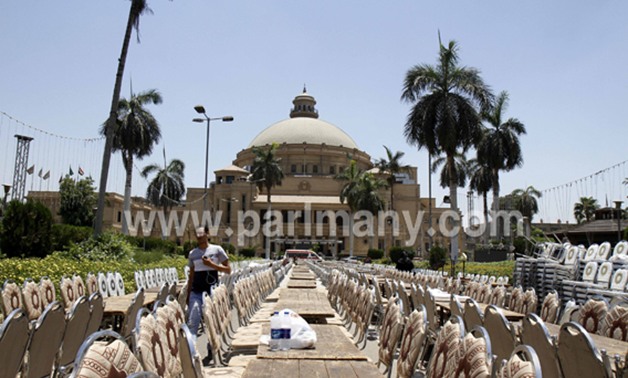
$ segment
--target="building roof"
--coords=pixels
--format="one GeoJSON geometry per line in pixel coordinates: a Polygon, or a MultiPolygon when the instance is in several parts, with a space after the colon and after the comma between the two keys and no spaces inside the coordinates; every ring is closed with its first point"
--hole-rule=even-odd
{"type": "MultiPolygon", "coordinates": [[[[304,203],[317,204],[341,205],[340,201],[339,196],[313,196],[291,195],[271,195],[271,203],[284,204],[306,204],[304,203]]],[[[267,197],[265,194],[261,194],[253,201],[256,203],[267,203],[267,197]]]]}
{"type": "Polygon", "coordinates": [[[229,165],[220,169],[215,170],[214,172],[234,172],[246,174],[249,174],[250,172],[242,168],[235,165],[229,165]]]}
{"type": "Polygon", "coordinates": [[[316,102],[313,96],[309,95],[304,88],[303,93],[296,96],[293,102],[294,106],[290,114],[290,118],[278,122],[265,129],[254,138],[249,145],[248,148],[259,146],[269,145],[273,143],[284,144],[299,144],[303,143],[314,144],[324,144],[332,146],[340,146],[352,149],[358,148],[356,143],[348,134],[338,127],[328,122],[318,119],[318,112],[315,107],[316,102]]]}
{"type": "MultiPolygon", "coordinates": [[[[580,225],[569,231],[569,233],[589,233],[612,232],[617,232],[617,228],[618,224],[616,219],[602,219],[600,220],[596,220],[580,225]]],[[[623,230],[628,227],[628,220],[621,220],[621,229],[623,230]]]]}

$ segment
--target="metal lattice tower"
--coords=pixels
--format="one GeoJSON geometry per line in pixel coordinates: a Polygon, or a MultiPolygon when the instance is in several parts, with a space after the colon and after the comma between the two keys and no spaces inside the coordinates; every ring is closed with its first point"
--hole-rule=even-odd
{"type": "Polygon", "coordinates": [[[22,202],[24,196],[26,181],[29,150],[30,143],[34,138],[16,134],[17,142],[15,164],[13,179],[13,188],[11,197],[12,201],[16,199],[22,202]]]}

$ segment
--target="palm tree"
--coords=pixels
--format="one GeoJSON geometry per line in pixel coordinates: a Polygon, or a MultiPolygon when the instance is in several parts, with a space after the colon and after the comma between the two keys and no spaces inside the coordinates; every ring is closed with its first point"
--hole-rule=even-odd
{"type": "MultiPolygon", "coordinates": [[[[481,115],[484,120],[489,123],[489,127],[485,128],[480,141],[477,147],[477,152],[478,160],[489,167],[492,173],[493,207],[494,214],[497,214],[499,210],[499,193],[500,189],[499,180],[499,171],[509,171],[524,164],[519,140],[519,136],[526,133],[525,127],[520,121],[515,118],[510,118],[504,122],[502,120],[502,114],[507,109],[508,103],[508,92],[502,91],[497,97],[494,107],[489,110],[483,111],[481,115]]],[[[502,233],[498,226],[496,238],[501,239],[502,233]]]]}
{"type": "MultiPolygon", "coordinates": [[[[408,142],[421,148],[425,147],[432,157],[440,153],[445,154],[450,172],[448,173],[451,204],[452,210],[457,211],[457,175],[454,162],[457,151],[465,150],[479,142],[481,134],[481,119],[478,111],[490,107],[493,96],[489,88],[483,81],[477,69],[458,66],[458,47],[455,41],[450,41],[447,47],[440,43],[438,64],[434,66],[423,64],[412,67],[406,74],[401,99],[413,104],[404,128],[404,134],[408,142]]],[[[458,249],[458,239],[455,234],[451,239],[451,256],[453,261],[457,261],[458,249]]]]}
{"type": "Polygon", "coordinates": [[[595,218],[595,211],[601,207],[597,202],[597,200],[592,197],[581,197],[578,202],[574,205],[574,215],[578,224],[582,223],[584,219],[587,223],[595,218]]]}
{"type": "MultiPolygon", "coordinates": [[[[281,186],[284,175],[280,165],[280,159],[275,157],[279,145],[275,142],[267,148],[255,147],[253,150],[255,156],[252,167],[252,172],[251,181],[255,182],[260,190],[266,189],[268,207],[267,210],[267,222],[271,221],[271,189],[276,186],[281,186]]],[[[266,235],[266,240],[265,255],[266,259],[270,259],[270,235],[266,235]]]]}
{"type": "Polygon", "coordinates": [[[358,211],[359,207],[359,194],[360,176],[362,175],[363,171],[357,167],[356,161],[352,159],[350,162],[349,166],[335,177],[338,180],[345,182],[342,187],[340,193],[340,202],[344,204],[346,200],[349,210],[349,248],[350,256],[353,256],[354,243],[353,222],[354,224],[353,216],[354,212],[358,211]]]}
{"type": "Polygon", "coordinates": [[[130,39],[133,30],[135,28],[137,41],[139,42],[139,28],[140,16],[146,13],[152,13],[152,11],[148,6],[146,0],[131,0],[131,4],[120,56],[118,60],[118,65],[109,115],[105,128],[105,146],[103,156],[97,205],[97,211],[94,226],[94,234],[97,235],[101,234],[105,203],[105,195],[107,183],[111,154],[113,147],[114,132],[118,116],[118,109],[121,89],[124,70],[130,39]]]}
{"type": "Polygon", "coordinates": [[[155,175],[147,188],[146,196],[148,201],[154,205],[163,207],[165,219],[167,224],[169,211],[173,206],[179,203],[186,191],[184,183],[184,173],[185,165],[181,160],[175,159],[171,160],[167,165],[164,151],[164,167],[154,164],[149,165],[143,168],[141,176],[145,178],[154,173],[155,175]]]}
{"type": "MultiPolygon", "coordinates": [[[[469,168],[470,182],[469,180],[470,189],[475,191],[483,197],[483,204],[484,226],[488,228],[488,214],[487,193],[491,190],[492,180],[492,173],[489,167],[482,164],[476,159],[471,159],[469,162],[469,168]]],[[[484,234],[483,243],[488,244],[488,233],[486,228],[484,234]]]]}
{"type": "Polygon", "coordinates": [[[532,186],[529,186],[525,189],[516,189],[510,194],[513,198],[514,203],[514,207],[527,219],[526,230],[526,235],[530,230],[530,225],[534,214],[538,213],[538,203],[537,199],[541,197],[543,194],[532,186]]]}
{"type": "MultiPolygon", "coordinates": [[[[375,167],[379,168],[380,172],[387,175],[387,182],[390,189],[390,203],[389,210],[394,210],[394,185],[396,178],[396,174],[410,171],[410,166],[401,163],[401,159],[405,154],[404,152],[398,151],[394,153],[386,146],[384,146],[386,153],[386,157],[378,159],[375,163],[375,167]]],[[[391,233],[392,240],[392,244],[394,244],[394,233],[391,233]]]]}
{"type": "MultiPolygon", "coordinates": [[[[161,137],[160,128],[158,122],[144,106],[151,103],[156,105],[162,103],[162,98],[158,90],[152,89],[138,94],[132,94],[129,100],[122,98],[119,103],[117,122],[113,137],[113,152],[120,151],[126,174],[123,213],[126,214],[130,211],[133,163],[134,157],[140,159],[151,154],[154,146],[161,137]]],[[[122,234],[128,234],[127,216],[122,217],[122,234]]],[[[105,135],[105,127],[102,126],[100,133],[105,135]]]]}
{"type": "Polygon", "coordinates": [[[456,152],[454,158],[453,162],[455,166],[452,170],[449,166],[450,161],[444,156],[439,156],[432,162],[431,173],[435,173],[438,169],[439,166],[443,165],[440,176],[440,184],[442,188],[448,187],[450,182],[449,174],[453,171],[456,175],[455,179],[459,187],[465,187],[469,170],[469,164],[464,153],[456,152]]]}

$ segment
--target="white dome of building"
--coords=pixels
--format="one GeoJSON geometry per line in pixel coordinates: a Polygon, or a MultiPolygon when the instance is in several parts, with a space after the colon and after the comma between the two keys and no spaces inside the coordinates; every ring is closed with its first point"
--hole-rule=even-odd
{"type": "Polygon", "coordinates": [[[290,114],[290,118],[278,122],[268,127],[262,131],[253,139],[248,148],[275,143],[299,144],[304,142],[308,144],[325,144],[331,146],[340,146],[351,149],[358,148],[356,143],[348,134],[338,127],[328,122],[324,121],[318,119],[318,113],[314,106],[316,102],[314,98],[306,92],[305,87],[303,93],[296,96],[293,101],[294,107],[290,114]]]}

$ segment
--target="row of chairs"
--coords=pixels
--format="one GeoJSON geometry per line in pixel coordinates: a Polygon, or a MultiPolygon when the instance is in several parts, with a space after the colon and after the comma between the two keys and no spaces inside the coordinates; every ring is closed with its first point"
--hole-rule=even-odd
{"type": "Polygon", "coordinates": [[[95,292],[88,297],[84,296],[77,298],[67,312],[63,304],[55,300],[48,304],[37,318],[29,320],[29,316],[22,308],[17,308],[11,311],[3,322],[0,328],[0,364],[3,376],[11,377],[16,376],[19,371],[21,377],[32,377],[37,378],[49,376],[64,376],[68,374],[80,346],[86,336],[98,330],[102,321],[104,309],[102,294],[95,292]]]}
{"type": "Polygon", "coordinates": [[[134,276],[137,289],[143,288],[148,289],[156,287],[162,287],[164,283],[169,284],[177,283],[179,280],[177,269],[173,267],[168,268],[157,268],[135,271],[134,276]]]}

